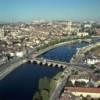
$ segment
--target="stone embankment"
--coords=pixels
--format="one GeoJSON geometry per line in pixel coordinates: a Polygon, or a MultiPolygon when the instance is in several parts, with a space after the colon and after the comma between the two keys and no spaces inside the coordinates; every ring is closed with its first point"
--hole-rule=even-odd
{"type": "Polygon", "coordinates": [[[92,49],[97,47],[100,46],[100,42],[98,42],[94,44],[91,44],[82,48],[78,48],[77,51],[77,52],[73,57],[71,60],[71,63],[75,63],[73,64],[77,63],[76,64],[81,62],[85,56],[85,53],[91,50],[92,49]]]}
{"type": "Polygon", "coordinates": [[[0,80],[2,80],[4,78],[10,73],[21,65],[27,62],[27,60],[25,59],[23,60],[21,60],[15,63],[13,63],[6,67],[4,70],[0,71],[0,80]]]}

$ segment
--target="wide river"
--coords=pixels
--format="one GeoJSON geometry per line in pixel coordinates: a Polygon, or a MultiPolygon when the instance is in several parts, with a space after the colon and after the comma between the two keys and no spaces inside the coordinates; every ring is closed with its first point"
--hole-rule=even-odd
{"type": "MultiPolygon", "coordinates": [[[[63,71],[63,69],[59,68],[55,68],[44,66],[43,66],[32,64],[31,64],[26,63],[22,65],[14,71],[12,72],[2,80],[0,82],[0,100],[32,100],[33,95],[38,89],[38,83],[39,79],[45,76],[49,77],[47,78],[51,78],[53,77],[59,72],[63,71]]],[[[86,42],[80,42],[82,43],[78,43],[69,45],[63,45],[49,51],[42,55],[42,57],[49,59],[58,60],[63,61],[70,62],[70,61],[73,56],[77,51],[77,48],[81,48],[89,44],[85,43],[86,42]]]]}

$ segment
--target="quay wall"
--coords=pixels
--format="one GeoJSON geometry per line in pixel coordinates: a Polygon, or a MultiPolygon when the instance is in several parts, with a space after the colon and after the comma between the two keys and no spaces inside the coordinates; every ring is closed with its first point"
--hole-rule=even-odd
{"type": "Polygon", "coordinates": [[[71,60],[71,63],[79,63],[83,58],[84,56],[85,58],[85,53],[91,50],[92,49],[97,47],[100,46],[100,42],[96,42],[98,43],[92,44],[90,45],[82,48],[78,48],[77,52],[71,60]]]}
{"type": "Polygon", "coordinates": [[[2,71],[0,73],[0,80],[2,80],[4,78],[14,70],[20,66],[21,65],[27,62],[27,60],[25,59],[20,61],[19,61],[13,64],[12,64],[6,68],[2,71]]]}

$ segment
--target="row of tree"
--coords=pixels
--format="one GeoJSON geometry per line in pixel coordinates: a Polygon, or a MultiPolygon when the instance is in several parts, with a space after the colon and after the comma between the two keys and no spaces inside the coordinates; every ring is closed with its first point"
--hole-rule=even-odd
{"type": "Polygon", "coordinates": [[[74,84],[70,81],[69,80],[66,84],[67,87],[85,87],[87,84],[85,82],[81,81],[82,82],[78,81],[75,81],[75,84],[74,84]]]}
{"type": "Polygon", "coordinates": [[[42,78],[39,80],[39,86],[38,90],[33,97],[33,100],[49,100],[49,98],[54,89],[56,84],[55,85],[55,80],[53,79],[51,80],[46,77],[42,78]]]}

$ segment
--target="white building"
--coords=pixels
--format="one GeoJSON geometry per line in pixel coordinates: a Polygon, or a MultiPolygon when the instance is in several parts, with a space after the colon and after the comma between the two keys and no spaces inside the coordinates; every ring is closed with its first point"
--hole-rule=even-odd
{"type": "Polygon", "coordinates": [[[23,57],[24,55],[24,53],[22,52],[16,52],[15,56],[16,55],[18,57],[23,57]]]}
{"type": "Polygon", "coordinates": [[[25,51],[17,51],[15,54],[15,56],[19,57],[23,57],[26,53],[26,49],[25,51]]]}
{"type": "Polygon", "coordinates": [[[77,36],[82,37],[88,36],[90,34],[87,32],[79,32],[78,31],[77,36]]]}
{"type": "Polygon", "coordinates": [[[4,36],[4,28],[0,28],[0,40],[3,40],[4,36]]]}
{"type": "Polygon", "coordinates": [[[86,63],[90,65],[92,65],[100,62],[100,59],[96,58],[88,58],[85,60],[85,64],[86,63]]]}
{"type": "Polygon", "coordinates": [[[81,82],[83,82],[88,83],[90,78],[89,75],[85,74],[86,75],[71,75],[69,79],[72,83],[74,85],[76,81],[81,82]]]}
{"type": "Polygon", "coordinates": [[[90,24],[86,24],[85,23],[84,28],[91,28],[93,26],[90,24]]]}
{"type": "Polygon", "coordinates": [[[0,57],[0,65],[6,62],[7,61],[7,57],[0,57]]]}

